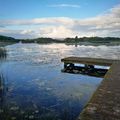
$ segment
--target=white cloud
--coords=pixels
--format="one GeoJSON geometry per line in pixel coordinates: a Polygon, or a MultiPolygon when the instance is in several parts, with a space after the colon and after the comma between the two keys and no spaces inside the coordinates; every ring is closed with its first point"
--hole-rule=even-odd
{"type": "Polygon", "coordinates": [[[43,18],[39,18],[26,20],[0,20],[0,26],[2,26],[0,30],[0,34],[6,34],[14,36],[23,38],[23,37],[27,38],[42,37],[64,38],[65,37],[73,37],[77,35],[81,37],[86,36],[111,36],[120,37],[120,13],[120,5],[114,7],[104,14],[94,17],[85,19],[75,19],[64,17],[43,18]],[[17,28],[14,26],[16,26],[21,29],[19,30],[14,29],[17,28]],[[31,26],[33,27],[30,27],[31,26]]]}
{"type": "Polygon", "coordinates": [[[52,5],[48,5],[48,7],[58,7],[62,8],[65,7],[76,8],[80,8],[80,5],[74,4],[56,4],[52,5]]]}
{"type": "Polygon", "coordinates": [[[63,26],[59,26],[55,27],[56,26],[49,26],[51,27],[46,27],[39,30],[41,34],[42,33],[41,35],[40,33],[40,36],[43,35],[43,37],[48,37],[57,38],[60,37],[58,38],[63,38],[71,36],[74,37],[75,36],[74,32],[70,29],[66,28],[68,27],[63,26]]]}
{"type": "Polygon", "coordinates": [[[41,25],[48,24],[46,25],[51,25],[55,24],[53,25],[65,24],[63,25],[69,24],[73,22],[74,22],[73,19],[65,17],[55,17],[51,18],[40,18],[32,19],[28,20],[30,19],[26,20],[28,19],[20,20],[0,20],[1,27],[2,26],[6,26],[21,25],[41,25]]]}

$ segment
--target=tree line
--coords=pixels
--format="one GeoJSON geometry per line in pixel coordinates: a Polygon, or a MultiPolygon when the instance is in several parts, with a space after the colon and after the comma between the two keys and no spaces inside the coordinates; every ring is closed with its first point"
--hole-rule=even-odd
{"type": "Polygon", "coordinates": [[[77,37],[77,36],[73,38],[66,38],[62,40],[50,38],[46,38],[40,37],[42,38],[28,39],[16,39],[12,37],[9,37],[0,35],[0,42],[3,42],[16,43],[20,42],[25,43],[74,43],[85,42],[98,43],[102,43],[100,42],[104,43],[115,42],[120,42],[120,38],[116,37],[77,37]]]}

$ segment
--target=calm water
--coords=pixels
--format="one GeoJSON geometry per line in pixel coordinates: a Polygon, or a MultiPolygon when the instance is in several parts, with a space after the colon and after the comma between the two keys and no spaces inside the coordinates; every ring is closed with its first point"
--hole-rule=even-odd
{"type": "Polygon", "coordinates": [[[120,59],[120,46],[84,46],[84,45],[76,47],[72,46],[68,46],[63,44],[51,44],[47,45],[29,44],[15,44],[6,47],[8,52],[8,56],[6,60],[0,62],[0,79],[1,83],[0,98],[0,120],[33,120],[31,119],[40,120],[75,120],[96,89],[100,83],[102,79],[100,78],[91,77],[87,76],[70,74],[66,73],[61,73],[61,69],[64,67],[60,60],[65,57],[70,56],[79,56],[96,57],[105,58],[120,59]]]}

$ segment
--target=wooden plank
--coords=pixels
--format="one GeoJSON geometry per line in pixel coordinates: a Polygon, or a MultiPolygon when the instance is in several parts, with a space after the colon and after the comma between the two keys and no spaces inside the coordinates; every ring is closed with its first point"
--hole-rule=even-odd
{"type": "Polygon", "coordinates": [[[120,62],[114,62],[111,66],[109,70],[105,76],[101,84],[96,91],[89,102],[84,109],[78,118],[78,120],[120,120],[120,62]]]}
{"type": "Polygon", "coordinates": [[[78,63],[82,64],[95,65],[107,66],[111,66],[113,62],[117,62],[118,60],[105,59],[95,58],[79,57],[68,57],[60,60],[62,61],[60,62],[69,63],[78,63]]]}

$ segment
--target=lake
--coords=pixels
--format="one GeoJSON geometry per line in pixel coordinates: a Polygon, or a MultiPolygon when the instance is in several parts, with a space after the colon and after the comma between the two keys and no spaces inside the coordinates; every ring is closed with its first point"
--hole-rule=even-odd
{"type": "Polygon", "coordinates": [[[90,46],[80,45],[76,47],[72,45],[58,44],[49,44],[45,45],[33,44],[24,44],[20,43],[6,46],[7,54],[7,59],[1,60],[0,65],[0,83],[1,87],[0,92],[0,120],[75,120],[83,109],[83,108],[89,100],[101,82],[103,78],[92,77],[78,74],[74,74],[62,73],[61,70],[63,67],[63,63],[61,63],[61,59],[65,57],[71,56],[86,57],[92,57],[112,59],[120,59],[120,46],[104,46],[106,45],[98,46],[90,46]]]}

